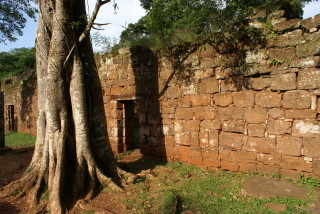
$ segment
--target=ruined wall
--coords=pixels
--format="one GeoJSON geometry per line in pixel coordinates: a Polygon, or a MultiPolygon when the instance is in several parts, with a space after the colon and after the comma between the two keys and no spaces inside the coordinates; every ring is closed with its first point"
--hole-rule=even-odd
{"type": "Polygon", "coordinates": [[[5,78],[1,83],[1,89],[4,93],[4,123],[5,131],[16,131],[29,134],[36,135],[37,104],[36,81],[36,76],[34,70],[26,72],[19,76],[5,78]]]}
{"type": "MultiPolygon", "coordinates": [[[[273,20],[269,20],[274,30],[261,44],[244,45],[242,49],[235,52],[221,51],[218,47],[206,46],[191,54],[178,63],[163,57],[155,57],[150,50],[140,47],[120,51],[119,55],[100,58],[100,76],[102,81],[109,135],[114,151],[123,151],[126,147],[124,124],[125,118],[123,101],[134,101],[135,109],[134,113],[139,119],[140,151],[145,155],[170,160],[177,160],[206,168],[245,172],[258,171],[264,173],[279,173],[293,177],[300,173],[320,176],[320,68],[320,15],[306,20],[285,20],[281,11],[274,14],[273,20]]],[[[251,25],[259,29],[266,25],[254,20],[251,25]]]]}

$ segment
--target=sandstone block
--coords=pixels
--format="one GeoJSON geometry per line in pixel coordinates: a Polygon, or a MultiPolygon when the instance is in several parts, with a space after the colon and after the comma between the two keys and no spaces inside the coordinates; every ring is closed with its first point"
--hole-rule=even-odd
{"type": "Polygon", "coordinates": [[[313,164],[314,173],[318,176],[320,176],[320,160],[315,160],[313,164]]]}
{"type": "Polygon", "coordinates": [[[285,92],[283,96],[283,107],[286,108],[301,109],[310,108],[311,106],[311,95],[309,92],[305,91],[288,91],[290,92],[285,92]]]}
{"type": "Polygon", "coordinates": [[[199,93],[207,94],[218,93],[219,91],[219,83],[217,79],[213,78],[207,78],[209,79],[202,80],[199,84],[199,93]]]}
{"type": "Polygon", "coordinates": [[[182,90],[180,86],[170,86],[172,87],[168,87],[168,89],[166,91],[166,95],[168,99],[172,99],[181,97],[182,93],[182,90]]]}
{"type": "Polygon", "coordinates": [[[241,78],[239,78],[236,80],[229,78],[230,79],[222,80],[221,83],[221,91],[224,92],[233,92],[240,91],[242,89],[243,81],[241,78]]]}
{"type": "Polygon", "coordinates": [[[268,114],[271,118],[276,119],[283,118],[284,116],[284,110],[278,109],[279,108],[275,108],[273,109],[269,109],[268,114]]]}
{"type": "Polygon", "coordinates": [[[234,101],[235,106],[240,107],[253,107],[254,105],[254,92],[250,91],[245,91],[247,92],[236,92],[232,94],[233,98],[233,103],[234,101]]]}
{"type": "Polygon", "coordinates": [[[287,90],[291,90],[296,89],[296,74],[294,73],[286,73],[288,74],[283,74],[275,75],[272,77],[271,86],[271,90],[280,91],[287,90]]]}
{"type": "Polygon", "coordinates": [[[271,78],[265,78],[260,77],[256,78],[250,78],[248,79],[248,83],[249,87],[255,90],[262,90],[267,88],[270,87],[271,83],[271,78]]]}
{"type": "Polygon", "coordinates": [[[269,46],[282,47],[294,46],[298,44],[299,44],[303,37],[301,29],[298,29],[291,32],[289,32],[285,34],[283,34],[277,37],[278,38],[272,41],[269,41],[269,46]]]}
{"type": "Polygon", "coordinates": [[[273,27],[273,30],[278,31],[283,31],[291,29],[295,29],[299,28],[301,21],[300,19],[291,19],[289,20],[275,24],[273,27]]]}
{"type": "Polygon", "coordinates": [[[295,58],[295,50],[294,48],[284,49],[283,49],[274,48],[269,50],[269,58],[270,60],[274,59],[283,60],[290,60],[294,58],[295,58]]]}
{"type": "Polygon", "coordinates": [[[234,172],[238,172],[239,170],[239,165],[237,163],[226,161],[221,161],[221,168],[222,170],[226,170],[234,172]]]}
{"type": "Polygon", "coordinates": [[[285,136],[281,137],[278,137],[277,140],[277,145],[276,147],[279,154],[291,156],[300,156],[301,154],[302,143],[302,139],[297,137],[285,136]]]}
{"type": "Polygon", "coordinates": [[[320,57],[318,56],[312,56],[310,57],[302,58],[293,60],[290,64],[290,67],[301,68],[307,68],[316,67],[320,65],[320,57]]]}
{"type": "Polygon", "coordinates": [[[280,167],[276,166],[270,166],[262,164],[263,163],[258,163],[257,166],[257,171],[262,173],[263,174],[279,174],[280,170],[280,167]]]}
{"type": "Polygon", "coordinates": [[[219,120],[243,120],[244,118],[244,112],[243,108],[237,107],[228,107],[226,108],[218,108],[218,116],[219,120]]]}
{"type": "Polygon", "coordinates": [[[183,96],[182,98],[178,99],[178,103],[179,107],[191,107],[191,104],[190,95],[186,95],[188,96],[183,96]]]}
{"type": "Polygon", "coordinates": [[[320,126],[319,121],[313,120],[308,121],[306,120],[295,120],[293,124],[292,130],[292,134],[293,136],[304,137],[320,137],[320,126]]]}
{"type": "Polygon", "coordinates": [[[217,159],[218,157],[218,149],[203,149],[202,152],[202,157],[205,159],[217,159]]]}
{"type": "Polygon", "coordinates": [[[220,129],[221,125],[220,126],[220,121],[218,120],[203,120],[202,122],[201,120],[200,127],[202,129],[213,130],[220,129]]]}
{"type": "Polygon", "coordinates": [[[248,135],[254,137],[264,137],[265,135],[265,131],[266,127],[265,125],[255,124],[248,124],[248,135]]]}
{"type": "Polygon", "coordinates": [[[248,173],[257,171],[257,167],[255,163],[240,163],[239,166],[240,167],[239,171],[243,173],[248,173]]]}
{"type": "Polygon", "coordinates": [[[269,118],[267,127],[268,129],[268,134],[275,135],[279,135],[287,133],[291,133],[292,122],[288,121],[280,120],[274,120],[270,119],[269,118]]]}
{"type": "Polygon", "coordinates": [[[191,108],[177,108],[176,111],[176,119],[186,119],[190,120],[193,119],[193,113],[191,108]]]}
{"type": "Polygon", "coordinates": [[[228,149],[241,150],[241,149],[244,144],[243,134],[232,133],[222,132],[221,132],[219,140],[219,146],[224,149],[228,149]]]}
{"type": "Polygon", "coordinates": [[[296,53],[298,57],[306,57],[310,56],[319,55],[320,53],[320,41],[318,40],[309,40],[304,43],[301,44],[296,47],[296,53]]]}
{"type": "Polygon", "coordinates": [[[237,120],[235,121],[223,121],[222,124],[222,131],[231,132],[244,133],[244,128],[245,124],[243,120],[237,120]]]}
{"type": "Polygon", "coordinates": [[[303,70],[299,71],[297,81],[297,85],[298,89],[313,89],[320,88],[320,69],[315,69],[313,70],[303,70]]]}
{"type": "Polygon", "coordinates": [[[257,154],[257,158],[259,162],[261,162],[266,165],[280,165],[281,163],[281,155],[267,154],[257,154]]]}
{"type": "Polygon", "coordinates": [[[304,138],[303,143],[303,150],[304,156],[314,158],[320,158],[320,139],[308,138],[304,138]]]}
{"type": "Polygon", "coordinates": [[[262,61],[266,61],[268,57],[266,53],[266,50],[255,50],[251,51],[247,51],[246,54],[245,62],[248,64],[255,63],[261,63],[262,61]]]}
{"type": "Polygon", "coordinates": [[[199,95],[190,95],[190,98],[192,106],[205,106],[210,105],[211,102],[210,95],[205,95],[201,94],[199,95]]]}
{"type": "Polygon", "coordinates": [[[300,110],[286,110],[285,113],[285,117],[289,119],[315,119],[317,116],[317,111],[316,111],[309,109],[304,109],[300,110]]]}
{"type": "Polygon", "coordinates": [[[246,147],[247,151],[263,153],[274,153],[275,151],[275,139],[271,138],[263,138],[249,137],[248,140],[246,147]]]}
{"type": "Polygon", "coordinates": [[[282,167],[286,169],[294,169],[306,172],[312,172],[312,164],[307,162],[302,158],[304,157],[299,157],[283,156],[282,159],[282,167]]]}
{"type": "Polygon", "coordinates": [[[199,52],[200,59],[201,58],[211,58],[215,57],[218,53],[215,48],[215,47],[207,45],[205,46],[205,50],[199,52]]]}
{"type": "Polygon", "coordinates": [[[216,148],[218,147],[219,135],[219,131],[217,130],[210,130],[200,129],[199,135],[200,147],[203,148],[216,148]]]}
{"type": "Polygon", "coordinates": [[[233,100],[232,99],[232,94],[230,93],[219,93],[214,95],[215,105],[219,106],[223,106],[224,107],[229,105],[232,104],[233,100]]]}
{"type": "Polygon", "coordinates": [[[318,27],[320,24],[320,16],[318,13],[318,15],[311,17],[307,19],[302,20],[302,26],[309,30],[315,27],[318,27]]]}
{"type": "Polygon", "coordinates": [[[194,119],[199,120],[212,120],[216,118],[216,109],[214,107],[208,106],[196,106],[198,107],[193,107],[192,110],[194,115],[194,119]]]}
{"type": "Polygon", "coordinates": [[[266,122],[267,116],[267,109],[265,108],[250,108],[245,111],[245,119],[247,123],[254,123],[258,124],[259,123],[264,124],[266,122]]]}
{"type": "Polygon", "coordinates": [[[262,107],[270,107],[268,108],[275,107],[280,107],[281,105],[281,99],[282,95],[275,92],[259,92],[261,93],[257,93],[255,97],[255,101],[256,105],[258,105],[262,107]]]}

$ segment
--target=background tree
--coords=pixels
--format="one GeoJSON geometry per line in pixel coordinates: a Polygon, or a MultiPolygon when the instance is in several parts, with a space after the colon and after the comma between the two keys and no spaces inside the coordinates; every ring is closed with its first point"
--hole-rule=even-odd
{"type": "Polygon", "coordinates": [[[27,194],[31,205],[39,204],[41,198],[41,194],[47,191],[50,199],[39,208],[47,207],[53,214],[65,213],[78,199],[83,198],[89,199],[93,197],[102,183],[113,189],[121,190],[121,176],[125,175],[129,178],[135,178],[117,167],[107,136],[104,108],[101,87],[94,59],[89,33],[100,7],[111,0],[97,0],[96,5],[90,20],[86,20],[85,0],[39,0],[39,16],[36,41],[36,58],[38,101],[37,138],[34,153],[30,165],[22,178],[11,183],[2,189],[1,196],[7,195],[13,192],[20,192],[16,197],[20,197],[27,194]]]}
{"type": "Polygon", "coordinates": [[[7,41],[5,40],[12,41],[16,41],[16,36],[21,36],[22,34],[22,30],[25,26],[26,21],[27,21],[25,17],[27,16],[34,19],[35,21],[35,15],[37,11],[30,3],[30,0],[1,0],[0,3],[0,43],[7,41]]]}

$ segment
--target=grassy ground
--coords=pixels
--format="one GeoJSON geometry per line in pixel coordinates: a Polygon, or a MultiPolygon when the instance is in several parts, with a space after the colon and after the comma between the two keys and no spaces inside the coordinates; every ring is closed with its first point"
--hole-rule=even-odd
{"type": "Polygon", "coordinates": [[[34,146],[36,140],[36,136],[31,135],[17,132],[10,131],[5,133],[5,145],[8,147],[14,148],[21,147],[27,147],[34,146]]]}
{"type": "MultiPolygon", "coordinates": [[[[165,164],[157,165],[145,179],[140,179],[137,184],[130,186],[131,195],[125,201],[130,210],[130,213],[135,213],[139,214],[146,213],[161,213],[165,214],[178,213],[183,213],[187,214],[196,213],[206,213],[210,214],[221,213],[250,213],[254,214],[259,213],[263,214],[268,213],[274,213],[273,211],[263,206],[263,204],[270,203],[278,203],[285,204],[289,207],[284,213],[310,213],[304,210],[317,198],[311,194],[314,185],[308,185],[304,182],[299,182],[310,190],[308,202],[287,197],[269,198],[259,198],[240,195],[241,186],[245,179],[253,174],[242,174],[227,172],[218,172],[198,169],[198,168],[176,162],[165,164]]],[[[313,182],[319,184],[320,179],[313,179],[313,182]]]]}

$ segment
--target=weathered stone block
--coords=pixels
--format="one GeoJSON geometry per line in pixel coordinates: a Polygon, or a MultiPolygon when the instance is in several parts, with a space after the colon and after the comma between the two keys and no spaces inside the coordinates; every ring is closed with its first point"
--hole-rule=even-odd
{"type": "Polygon", "coordinates": [[[200,147],[203,148],[217,148],[218,146],[219,136],[219,132],[218,130],[214,130],[200,129],[199,137],[200,143],[200,147]]]}
{"type": "Polygon", "coordinates": [[[180,86],[170,86],[172,87],[168,87],[168,89],[166,91],[166,95],[168,99],[172,99],[181,97],[182,93],[182,90],[180,86]]]}
{"type": "Polygon", "coordinates": [[[193,119],[193,113],[192,108],[177,108],[176,111],[176,119],[186,119],[190,120],[193,119]]]}
{"type": "Polygon", "coordinates": [[[219,140],[219,144],[220,148],[227,149],[241,150],[241,149],[244,144],[244,136],[243,134],[231,133],[225,132],[221,132],[219,140]]]}
{"type": "Polygon", "coordinates": [[[257,171],[263,174],[279,174],[280,171],[280,167],[276,166],[270,166],[261,164],[263,163],[258,163],[257,166],[257,171]]]}
{"type": "Polygon", "coordinates": [[[320,14],[316,15],[307,19],[302,20],[302,26],[309,30],[312,28],[317,27],[320,25],[320,14]]]}
{"type": "Polygon", "coordinates": [[[254,92],[250,91],[247,91],[243,92],[236,92],[232,94],[233,98],[233,103],[234,101],[235,106],[240,107],[253,107],[254,105],[254,92]]]}
{"type": "Polygon", "coordinates": [[[282,159],[282,167],[286,169],[294,169],[306,172],[312,172],[312,164],[307,162],[301,157],[295,157],[287,156],[283,156],[282,159]]]}
{"type": "Polygon", "coordinates": [[[244,109],[239,107],[229,107],[225,108],[218,108],[218,116],[219,120],[243,120],[244,118],[244,109]]]}
{"type": "Polygon", "coordinates": [[[255,153],[243,151],[237,151],[220,149],[219,152],[219,158],[223,160],[227,160],[232,162],[236,162],[247,163],[255,162],[257,158],[255,153]]]}
{"type": "Polygon", "coordinates": [[[255,163],[241,163],[239,164],[240,168],[239,171],[243,173],[248,173],[257,171],[257,167],[255,163]]]}
{"type": "Polygon", "coordinates": [[[193,107],[192,110],[193,111],[194,119],[199,120],[212,120],[216,118],[216,109],[214,107],[208,106],[196,106],[198,107],[193,107]]]}
{"type": "Polygon", "coordinates": [[[295,120],[293,124],[292,130],[292,134],[293,136],[306,137],[320,137],[320,126],[319,121],[313,120],[295,120]]]}
{"type": "Polygon", "coordinates": [[[268,114],[271,118],[276,119],[283,118],[284,116],[284,110],[278,109],[279,108],[275,108],[273,109],[269,109],[268,114]]]}
{"type": "Polygon", "coordinates": [[[227,106],[231,104],[232,104],[233,100],[232,98],[232,94],[230,93],[219,93],[214,95],[215,105],[220,106],[227,106]]]}
{"type": "Polygon", "coordinates": [[[265,108],[250,108],[245,111],[245,119],[247,123],[259,123],[264,124],[266,122],[267,116],[267,109],[265,108]]]}
{"type": "Polygon", "coordinates": [[[215,57],[218,53],[214,47],[212,46],[206,45],[205,48],[206,49],[199,52],[199,57],[202,58],[211,58],[215,57]]]}
{"type": "Polygon", "coordinates": [[[281,105],[281,99],[282,95],[275,92],[259,92],[261,93],[256,93],[255,100],[256,105],[263,107],[280,107],[281,105]]]}
{"type": "Polygon", "coordinates": [[[186,95],[186,96],[181,97],[183,98],[178,99],[178,103],[179,107],[191,107],[191,104],[190,95],[186,95]]]}
{"type": "Polygon", "coordinates": [[[268,134],[277,135],[279,135],[287,133],[291,133],[291,130],[292,122],[288,121],[280,120],[274,120],[270,119],[269,121],[268,119],[268,126],[267,124],[268,130],[268,134]]]}
{"type": "Polygon", "coordinates": [[[318,55],[320,54],[320,40],[309,40],[304,43],[301,44],[296,47],[296,53],[298,57],[307,57],[311,56],[318,55]]]}
{"type": "Polygon", "coordinates": [[[309,57],[303,58],[293,60],[292,62],[291,60],[290,67],[302,68],[305,68],[316,67],[320,65],[320,56],[313,56],[309,57]]]}
{"type": "Polygon", "coordinates": [[[283,74],[275,75],[272,77],[271,86],[271,90],[278,91],[291,90],[296,89],[296,74],[294,73],[286,73],[288,74],[283,74]]]}
{"type": "Polygon", "coordinates": [[[239,170],[239,164],[237,163],[226,161],[221,161],[221,168],[222,170],[226,170],[234,172],[238,172],[239,170]]]}
{"type": "Polygon", "coordinates": [[[286,108],[301,109],[310,108],[311,106],[311,93],[306,91],[288,91],[290,92],[285,92],[283,96],[283,107],[286,108]]]}
{"type": "Polygon", "coordinates": [[[320,158],[320,139],[308,138],[304,138],[303,143],[303,155],[307,157],[316,158],[320,158]]]}
{"type": "Polygon", "coordinates": [[[281,163],[281,155],[269,154],[257,154],[257,157],[258,161],[264,163],[262,164],[271,165],[280,165],[281,163]]]}
{"type": "Polygon", "coordinates": [[[266,127],[265,125],[255,124],[248,124],[248,135],[254,137],[264,137],[265,135],[265,131],[266,127]]]}
{"type": "Polygon", "coordinates": [[[219,83],[217,79],[213,78],[207,78],[209,79],[202,80],[199,84],[199,93],[210,94],[214,93],[218,93],[219,91],[219,83]]]}
{"type": "Polygon", "coordinates": [[[243,120],[237,120],[235,121],[223,121],[222,124],[222,131],[231,132],[244,133],[244,128],[245,124],[243,120]]]}
{"type": "Polygon", "coordinates": [[[217,159],[218,157],[218,150],[217,148],[215,149],[203,149],[202,152],[202,157],[205,159],[217,159]]]}
{"type": "Polygon", "coordinates": [[[314,173],[318,176],[320,176],[320,160],[315,160],[313,164],[314,173]]]}
{"type": "Polygon", "coordinates": [[[300,19],[289,19],[291,20],[286,20],[288,21],[278,23],[273,26],[273,30],[278,31],[283,31],[292,29],[296,29],[299,28],[301,21],[300,19]]]}
{"type": "Polygon", "coordinates": [[[200,121],[198,120],[176,120],[174,124],[175,138],[175,143],[181,145],[186,145],[191,146],[189,145],[195,146],[199,146],[199,133],[200,121]]]}
{"type": "Polygon", "coordinates": [[[210,95],[198,94],[200,95],[190,95],[190,98],[192,106],[205,106],[210,105],[211,101],[210,95]]]}
{"type": "Polygon", "coordinates": [[[300,42],[303,38],[302,31],[301,29],[298,29],[291,32],[289,32],[285,34],[280,35],[277,39],[268,41],[269,42],[268,46],[284,47],[293,46],[294,46],[300,43],[300,42]]]}
{"type": "Polygon", "coordinates": [[[289,119],[315,119],[317,116],[317,111],[316,111],[309,109],[305,109],[301,110],[286,110],[285,113],[285,117],[289,119]]]}
{"type": "Polygon", "coordinates": [[[224,92],[231,92],[229,91],[233,92],[240,91],[242,88],[243,83],[243,79],[240,77],[236,79],[234,78],[229,78],[225,80],[222,80],[221,83],[221,91],[224,92]]]}
{"type": "Polygon", "coordinates": [[[280,60],[290,60],[294,58],[295,58],[295,48],[283,49],[273,48],[275,49],[270,49],[269,52],[269,60],[275,59],[280,60]]]}
{"type": "Polygon", "coordinates": [[[313,70],[303,70],[299,71],[298,75],[297,82],[298,89],[313,89],[320,88],[320,69],[315,69],[313,70]]]}
{"type": "Polygon", "coordinates": [[[251,88],[255,90],[262,90],[267,88],[270,87],[271,83],[271,78],[267,78],[259,77],[257,78],[252,78],[246,79],[248,83],[249,88],[251,88]]]}
{"type": "Polygon", "coordinates": [[[267,60],[268,57],[266,53],[266,50],[254,50],[252,51],[247,51],[246,54],[245,62],[248,64],[253,63],[260,63],[267,60]]]}
{"type": "Polygon", "coordinates": [[[291,156],[300,156],[301,154],[302,143],[302,139],[297,137],[285,136],[281,137],[278,137],[277,140],[277,145],[276,147],[279,154],[291,156]]]}
{"type": "Polygon", "coordinates": [[[246,149],[247,151],[263,153],[274,153],[275,151],[275,139],[273,138],[263,138],[249,137],[248,140],[246,147],[246,149]]]}
{"type": "Polygon", "coordinates": [[[200,127],[201,129],[214,130],[219,129],[221,128],[220,121],[218,120],[203,120],[202,122],[201,120],[200,127]]]}

